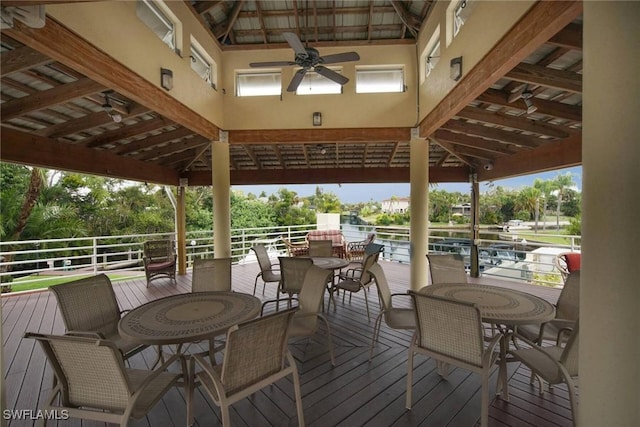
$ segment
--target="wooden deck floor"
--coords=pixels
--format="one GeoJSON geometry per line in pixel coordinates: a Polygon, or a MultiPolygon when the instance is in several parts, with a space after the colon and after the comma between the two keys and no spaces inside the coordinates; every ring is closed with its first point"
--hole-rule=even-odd
{"type": "MultiPolygon", "coordinates": [[[[441,380],[435,370],[434,360],[417,356],[414,377],[414,402],[411,412],[405,409],[407,347],[412,334],[382,327],[380,340],[375,349],[373,361],[368,361],[369,346],[373,328],[373,320],[367,321],[363,294],[355,294],[351,303],[338,300],[337,309],[327,314],[331,325],[337,366],[331,367],[324,332],[320,332],[315,339],[292,342],[291,349],[299,363],[305,419],[307,426],[472,426],[479,425],[480,403],[480,377],[460,369],[453,370],[447,381],[441,380]]],[[[4,367],[7,409],[36,410],[50,393],[51,371],[39,346],[32,340],[22,339],[24,332],[63,333],[64,327],[56,306],[55,298],[49,291],[3,297],[2,304],[4,367]]],[[[492,377],[490,426],[572,426],[571,412],[566,387],[559,386],[541,396],[529,382],[529,371],[515,362],[508,365],[511,401],[505,402],[493,394],[497,372],[492,377]]],[[[234,426],[297,425],[291,382],[285,379],[232,406],[232,422],[234,426]]],[[[113,284],[123,310],[163,296],[190,291],[190,275],[180,277],[177,287],[160,280],[148,289],[143,278],[113,284]]],[[[172,389],[146,418],[130,423],[135,426],[183,426],[186,418],[184,394],[183,389],[172,389]]],[[[220,425],[218,408],[197,391],[195,404],[196,426],[220,425]]],[[[409,267],[398,263],[382,262],[394,292],[405,292],[408,287],[409,267]]],[[[234,290],[252,293],[257,264],[233,266],[234,290]]],[[[558,290],[512,283],[505,286],[528,290],[554,303],[557,298],[558,290]]],[[[155,350],[150,348],[131,359],[131,367],[148,367],[153,361],[155,350]]],[[[105,424],[85,421],[59,421],[58,426],[96,426],[105,424]]],[[[274,284],[268,284],[264,297],[260,286],[257,295],[264,300],[275,297],[274,284]]],[[[369,300],[374,318],[378,307],[376,292],[369,292],[369,300]]],[[[8,426],[31,426],[34,422],[23,420],[10,420],[8,426]]]]}

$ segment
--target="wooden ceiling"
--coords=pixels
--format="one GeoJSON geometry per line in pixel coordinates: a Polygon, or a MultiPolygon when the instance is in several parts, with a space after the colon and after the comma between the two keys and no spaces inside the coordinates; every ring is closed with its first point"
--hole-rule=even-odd
{"type": "MultiPolygon", "coordinates": [[[[218,126],[198,118],[162,90],[133,74],[50,18],[44,28],[36,31],[17,22],[14,28],[1,31],[1,141],[0,160],[177,186],[180,178],[188,178],[189,185],[208,185],[211,181],[211,156],[209,140],[219,140],[218,126]],[[122,120],[116,123],[104,109],[105,95],[122,120]]],[[[419,136],[430,141],[430,181],[435,182],[468,181],[470,173],[477,172],[481,181],[575,165],[581,162],[582,95],[582,26],[580,2],[540,2],[501,40],[501,44],[464,77],[446,99],[419,124],[419,136]],[[522,94],[531,91],[535,111],[528,113],[522,94]]],[[[298,130],[229,130],[231,184],[390,182],[409,182],[409,144],[412,128],[323,129],[298,130]]],[[[226,49],[282,46],[282,31],[296,31],[315,38],[321,43],[357,43],[374,40],[380,43],[414,43],[413,34],[427,16],[432,2],[371,1],[355,3],[367,5],[340,10],[339,2],[310,1],[317,17],[313,27],[299,26],[302,2],[195,1],[191,5],[226,49]],[[386,15],[391,23],[382,25],[374,14],[386,15]],[[361,24],[366,15],[369,25],[361,24]]]]}

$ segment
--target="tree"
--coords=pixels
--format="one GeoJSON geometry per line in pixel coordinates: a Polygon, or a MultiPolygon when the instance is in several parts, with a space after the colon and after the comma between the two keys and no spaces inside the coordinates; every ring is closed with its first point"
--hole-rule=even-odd
{"type": "Polygon", "coordinates": [[[556,221],[557,229],[560,229],[559,223],[559,219],[561,210],[561,206],[563,199],[570,187],[575,186],[575,182],[573,180],[572,175],[569,171],[567,174],[561,175],[556,176],[553,181],[554,187],[556,191],[557,197],[557,206],[556,221]]]}
{"type": "Polygon", "coordinates": [[[546,219],[547,205],[554,187],[553,181],[549,180],[543,180],[538,178],[534,180],[534,188],[538,189],[543,197],[543,207],[542,211],[543,217],[542,229],[545,230],[546,226],[546,219]]]}
{"type": "Polygon", "coordinates": [[[537,188],[529,187],[525,187],[517,193],[515,203],[515,209],[518,211],[526,212],[527,218],[520,218],[525,220],[529,220],[535,215],[537,203],[540,196],[540,192],[537,188]]]}

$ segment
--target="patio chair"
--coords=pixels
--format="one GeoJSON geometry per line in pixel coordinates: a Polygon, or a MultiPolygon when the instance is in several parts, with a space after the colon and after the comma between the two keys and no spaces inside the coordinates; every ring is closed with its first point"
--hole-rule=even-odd
{"type": "Polygon", "coordinates": [[[175,251],[175,241],[168,239],[163,240],[153,240],[144,242],[143,247],[144,258],[143,256],[144,268],[148,287],[152,280],[165,277],[169,278],[174,285],[177,285],[176,278],[176,267],[177,259],[175,251]]]}
{"type": "MultiPolygon", "coordinates": [[[[436,360],[438,375],[447,380],[449,364],[480,374],[482,386],[481,395],[481,427],[488,427],[489,391],[489,386],[488,382],[491,370],[498,358],[499,352],[495,349],[504,336],[499,333],[494,336],[487,346],[485,346],[481,315],[480,311],[475,305],[424,294],[409,291],[414,301],[416,320],[416,329],[408,352],[408,364],[406,408],[411,410],[412,400],[414,354],[419,353],[432,358],[436,360]]],[[[503,360],[499,369],[505,369],[503,360]]]]}
{"type": "MultiPolygon", "coordinates": [[[[288,297],[289,308],[292,300],[297,300],[299,309],[294,315],[293,320],[289,328],[289,338],[314,336],[317,332],[319,323],[318,320],[322,320],[326,328],[329,352],[332,365],[335,366],[335,361],[329,323],[321,309],[326,284],[332,276],[332,272],[313,265],[309,265],[305,273],[303,282],[297,298],[288,297]]],[[[263,312],[267,305],[274,302],[278,303],[280,302],[271,300],[263,303],[262,308],[263,312]]]]}
{"type": "Polygon", "coordinates": [[[309,257],[331,257],[333,254],[333,244],[332,240],[311,240],[307,243],[309,244],[308,253],[309,257]]]}
{"type": "Polygon", "coordinates": [[[358,278],[362,275],[364,261],[368,255],[377,254],[376,263],[379,258],[379,255],[384,251],[384,245],[380,244],[373,243],[369,243],[364,250],[363,258],[360,262],[356,262],[354,266],[340,273],[339,276],[341,279],[354,278],[358,278]]]}
{"type": "Polygon", "coordinates": [[[293,377],[294,392],[299,426],[304,426],[304,419],[299,378],[295,361],[287,347],[287,333],[296,309],[291,309],[266,316],[231,327],[227,333],[225,354],[221,365],[211,366],[203,357],[196,355],[190,359],[190,372],[196,377],[190,383],[187,393],[187,410],[188,426],[193,423],[192,412],[194,389],[196,382],[204,389],[215,404],[220,407],[223,427],[230,426],[229,408],[232,404],[289,375],[293,377]],[[202,370],[196,373],[196,365],[202,370]]]}
{"type": "Polygon", "coordinates": [[[516,334],[519,338],[522,337],[537,344],[542,345],[544,340],[552,340],[558,343],[563,341],[562,333],[569,331],[575,324],[579,317],[580,281],[580,270],[569,273],[556,304],[556,317],[552,320],[541,325],[533,324],[519,325],[516,330],[516,334]]]}
{"type": "MultiPolygon", "coordinates": [[[[291,297],[295,294],[299,294],[303,286],[304,280],[308,270],[313,265],[313,261],[309,258],[279,257],[281,278],[280,287],[280,293],[284,293],[288,294],[288,306],[291,307],[291,297]]],[[[278,295],[276,300],[277,304],[277,311],[279,308],[279,297],[278,295]]]]}
{"type": "Polygon", "coordinates": [[[251,249],[255,254],[259,265],[260,271],[257,275],[254,284],[253,296],[255,295],[258,279],[263,279],[263,296],[266,287],[266,283],[271,283],[278,282],[278,287],[281,280],[281,275],[272,263],[265,246],[260,243],[252,245],[251,249]]]}
{"type": "Polygon", "coordinates": [[[467,283],[467,275],[465,269],[464,262],[461,256],[457,254],[427,254],[431,279],[431,284],[450,283],[467,283]]]}
{"type": "MultiPolygon", "coordinates": [[[[368,302],[367,292],[368,288],[373,282],[369,269],[373,264],[377,262],[380,252],[375,252],[368,255],[365,259],[362,269],[356,269],[351,273],[347,272],[347,275],[340,277],[337,283],[330,288],[331,297],[328,304],[330,306],[333,294],[341,290],[350,292],[350,297],[349,302],[351,302],[351,298],[353,294],[363,290],[368,320],[370,321],[370,312],[368,302]]],[[[345,295],[343,292],[343,304],[344,302],[345,295]]],[[[334,311],[335,309],[335,300],[334,302],[334,311]]]]}
{"type": "Polygon", "coordinates": [[[557,255],[554,259],[554,264],[560,273],[562,277],[563,281],[566,281],[569,274],[574,271],[579,271],[581,267],[581,253],[573,252],[565,252],[557,255]]]}
{"type": "Polygon", "coordinates": [[[379,300],[381,304],[381,310],[375,321],[374,327],[374,331],[370,348],[369,360],[371,360],[375,343],[378,339],[383,318],[388,326],[393,329],[408,330],[414,330],[416,325],[415,310],[412,308],[401,308],[393,306],[393,297],[410,297],[408,293],[397,294],[392,294],[385,274],[380,264],[374,263],[368,270],[373,277],[378,290],[379,300]]]}
{"type": "Polygon", "coordinates": [[[195,259],[193,264],[192,277],[192,292],[217,291],[232,291],[232,278],[231,274],[232,262],[232,258],[206,258],[204,259],[195,259]]]}
{"type": "Polygon", "coordinates": [[[350,262],[362,264],[365,254],[365,249],[369,243],[373,243],[376,235],[376,233],[369,233],[365,239],[360,241],[347,242],[347,257],[350,262]]]}
{"type": "Polygon", "coordinates": [[[577,390],[573,379],[578,376],[579,335],[579,321],[576,321],[570,333],[570,335],[564,347],[559,343],[553,346],[543,347],[532,342],[526,341],[530,348],[514,349],[509,352],[515,359],[523,363],[531,369],[532,373],[530,383],[534,384],[534,378],[537,378],[540,386],[540,395],[544,394],[543,385],[543,380],[548,383],[550,390],[554,384],[566,383],[568,388],[571,408],[574,420],[577,414],[577,390]]]}
{"type": "Polygon", "coordinates": [[[45,405],[42,409],[46,411],[66,412],[70,417],[111,423],[126,426],[130,418],[138,419],[144,417],[164,395],[184,375],[165,371],[179,358],[176,354],[157,369],[152,371],[126,368],[120,351],[112,342],[100,339],[81,337],[48,335],[35,333],[26,333],[24,338],[32,338],[40,342],[57,380],[45,405]]]}
{"type": "Polygon", "coordinates": [[[111,341],[120,351],[125,360],[147,347],[123,339],[118,332],[118,323],[124,311],[120,310],[110,279],[104,274],[97,275],[49,287],[49,289],[54,295],[68,335],[84,336],[111,341]]]}
{"type": "Polygon", "coordinates": [[[285,237],[281,236],[281,238],[284,243],[286,248],[287,248],[287,252],[290,257],[308,256],[308,246],[307,242],[295,244],[285,237]]]}

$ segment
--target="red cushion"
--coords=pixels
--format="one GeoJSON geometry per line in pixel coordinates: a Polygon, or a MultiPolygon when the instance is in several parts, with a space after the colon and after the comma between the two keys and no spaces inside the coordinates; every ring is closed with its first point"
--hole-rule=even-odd
{"type": "Polygon", "coordinates": [[[575,271],[580,270],[581,264],[581,254],[579,253],[570,253],[564,255],[566,262],[568,271],[571,272],[575,271]]]}

